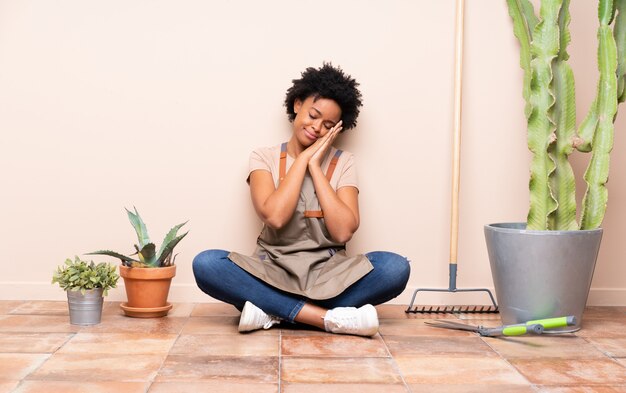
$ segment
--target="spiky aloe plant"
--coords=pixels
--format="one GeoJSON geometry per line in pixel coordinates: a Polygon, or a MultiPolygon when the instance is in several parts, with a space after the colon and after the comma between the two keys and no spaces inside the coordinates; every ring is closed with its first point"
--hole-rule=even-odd
{"type": "Polygon", "coordinates": [[[626,73],[626,0],[598,0],[598,59],[599,79],[595,98],[583,122],[576,128],[575,90],[573,73],[567,62],[568,58],[567,47],[570,41],[569,25],[570,19],[569,6],[571,0],[542,0],[538,16],[530,0],[507,0],[509,12],[513,20],[514,32],[520,43],[520,65],[524,71],[523,94],[525,98],[529,148],[533,154],[529,186],[530,190],[530,207],[527,220],[527,230],[570,230],[599,228],[606,210],[609,155],[613,145],[614,124],[618,104],[626,99],[624,78],[626,73]],[[579,224],[576,217],[575,177],[567,157],[575,150],[592,153],[584,178],[587,184],[587,189],[583,199],[579,224]]]}
{"type": "Polygon", "coordinates": [[[177,237],[178,230],[187,222],[174,226],[166,235],[158,252],[156,252],[156,246],[150,240],[146,226],[139,214],[136,208],[134,213],[126,209],[130,221],[137,234],[139,244],[134,245],[136,252],[128,256],[109,250],[101,250],[89,253],[86,255],[106,255],[121,259],[123,265],[131,267],[146,267],[148,268],[169,266],[174,264],[176,255],[173,254],[174,247],[189,233],[187,232],[177,237]],[[138,258],[132,258],[135,254],[138,258]]]}

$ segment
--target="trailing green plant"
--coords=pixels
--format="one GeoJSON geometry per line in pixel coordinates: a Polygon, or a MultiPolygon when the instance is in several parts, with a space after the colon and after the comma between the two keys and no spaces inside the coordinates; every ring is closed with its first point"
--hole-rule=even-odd
{"type": "Polygon", "coordinates": [[[613,146],[614,123],[617,113],[617,106],[626,99],[625,81],[626,67],[626,0],[598,0],[599,26],[597,32],[598,43],[597,56],[599,75],[596,96],[585,118],[577,129],[576,124],[575,92],[574,75],[568,63],[567,47],[570,42],[569,24],[570,20],[569,6],[571,0],[541,0],[538,16],[530,0],[507,0],[509,13],[513,20],[514,32],[520,43],[520,65],[524,71],[523,94],[526,101],[525,114],[527,118],[528,146],[533,154],[529,186],[530,192],[530,207],[527,219],[527,230],[561,230],[594,229],[600,226],[604,217],[608,196],[606,185],[609,171],[609,155],[613,146]],[[568,160],[570,155],[575,149],[581,152],[591,152],[591,157],[584,176],[587,186],[580,213],[580,223],[576,219],[577,210],[574,173],[568,160]]]}
{"type": "Polygon", "coordinates": [[[116,287],[119,276],[116,270],[116,266],[103,262],[96,264],[92,261],[89,262],[82,260],[76,255],[73,262],[69,257],[62,266],[58,266],[56,271],[53,274],[52,283],[58,283],[60,287],[66,291],[76,291],[80,290],[83,295],[87,290],[102,288],[104,296],[108,295],[108,290],[116,287]]]}
{"type": "Polygon", "coordinates": [[[134,213],[126,209],[128,217],[137,235],[138,243],[134,245],[136,252],[127,256],[120,253],[108,250],[101,250],[89,253],[86,255],[105,255],[114,257],[120,259],[123,265],[130,267],[135,267],[154,268],[174,265],[176,256],[172,253],[175,247],[189,232],[177,236],[178,231],[186,222],[174,226],[166,235],[158,252],[154,243],[150,240],[146,226],[139,214],[136,208],[134,208],[134,213]]]}

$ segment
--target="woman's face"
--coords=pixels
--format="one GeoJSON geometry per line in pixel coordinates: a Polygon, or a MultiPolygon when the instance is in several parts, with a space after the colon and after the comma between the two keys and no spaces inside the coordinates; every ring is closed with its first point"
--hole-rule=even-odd
{"type": "Polygon", "coordinates": [[[311,96],[302,101],[297,99],[294,104],[294,111],[296,115],[293,123],[294,133],[300,144],[306,147],[311,145],[319,138],[325,135],[334,126],[340,121],[342,112],[338,104],[333,100],[325,98],[315,98],[311,96]]]}

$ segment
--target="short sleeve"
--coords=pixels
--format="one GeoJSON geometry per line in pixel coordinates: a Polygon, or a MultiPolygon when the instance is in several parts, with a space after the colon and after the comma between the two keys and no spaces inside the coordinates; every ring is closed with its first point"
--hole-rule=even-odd
{"type": "Polygon", "coordinates": [[[278,172],[277,163],[280,152],[280,146],[276,147],[266,148],[259,148],[252,151],[249,157],[249,169],[246,181],[249,183],[250,174],[256,170],[264,170],[270,172],[275,179],[276,180],[278,176],[278,172]]]}
{"type": "Polygon", "coordinates": [[[347,186],[351,186],[358,189],[358,180],[356,166],[354,156],[352,153],[347,152],[343,152],[339,163],[343,162],[340,168],[340,176],[337,183],[336,189],[347,186]]]}
{"type": "Polygon", "coordinates": [[[263,170],[270,171],[270,167],[268,162],[265,161],[263,157],[260,153],[260,152],[256,150],[251,152],[249,159],[249,173],[250,173],[256,170],[263,170]]]}

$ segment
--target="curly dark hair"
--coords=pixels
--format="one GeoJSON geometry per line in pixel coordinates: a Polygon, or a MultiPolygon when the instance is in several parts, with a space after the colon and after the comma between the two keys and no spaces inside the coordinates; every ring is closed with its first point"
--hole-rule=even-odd
{"type": "Polygon", "coordinates": [[[284,104],[290,121],[295,120],[294,104],[297,99],[303,101],[312,96],[316,99],[321,98],[331,99],[338,104],[342,112],[343,130],[347,130],[353,128],[356,124],[359,113],[359,109],[362,105],[361,93],[358,89],[359,83],[349,75],[346,75],[340,67],[336,67],[329,63],[323,63],[322,67],[318,69],[310,67],[301,73],[301,79],[293,79],[293,84],[287,91],[284,104]]]}

